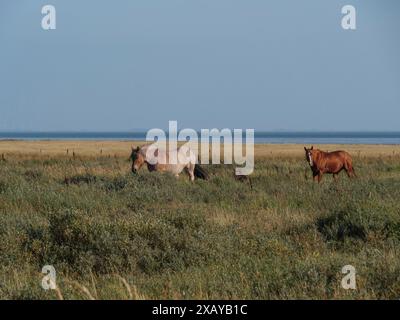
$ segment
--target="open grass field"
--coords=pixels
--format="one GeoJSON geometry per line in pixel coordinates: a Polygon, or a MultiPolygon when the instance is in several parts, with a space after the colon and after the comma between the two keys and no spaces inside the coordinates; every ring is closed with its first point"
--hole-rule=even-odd
{"type": "Polygon", "coordinates": [[[0,145],[0,156],[4,154],[5,161],[0,160],[0,299],[154,299],[344,299],[400,299],[400,148],[396,146],[317,146],[328,151],[345,148],[353,155],[357,179],[349,180],[343,172],[337,183],[327,174],[320,185],[313,183],[301,145],[256,145],[255,171],[251,178],[251,184],[233,179],[233,166],[206,166],[212,175],[209,181],[197,180],[192,184],[184,174],[178,179],[168,174],[150,173],[144,169],[136,176],[131,174],[128,158],[132,142],[36,142],[2,141],[0,145]],[[41,270],[44,265],[53,265],[57,272],[58,292],[41,288],[41,270]],[[341,268],[346,265],[355,266],[357,274],[357,290],[344,290],[341,286],[341,268]]]}

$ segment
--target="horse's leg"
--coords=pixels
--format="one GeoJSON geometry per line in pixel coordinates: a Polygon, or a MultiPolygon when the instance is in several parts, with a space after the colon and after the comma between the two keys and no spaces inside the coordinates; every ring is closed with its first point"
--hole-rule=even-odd
{"type": "Polygon", "coordinates": [[[333,178],[336,183],[338,177],[338,173],[333,173],[333,178]]]}
{"type": "Polygon", "coordinates": [[[191,163],[190,162],[187,168],[188,173],[191,181],[193,182],[195,180],[194,169],[195,169],[195,165],[191,163]]]}
{"type": "Polygon", "coordinates": [[[318,174],[318,183],[320,183],[322,179],[322,175],[323,175],[320,171],[318,174]]]}
{"type": "Polygon", "coordinates": [[[317,176],[318,178],[318,173],[313,173],[313,180],[315,183],[317,176]]]}

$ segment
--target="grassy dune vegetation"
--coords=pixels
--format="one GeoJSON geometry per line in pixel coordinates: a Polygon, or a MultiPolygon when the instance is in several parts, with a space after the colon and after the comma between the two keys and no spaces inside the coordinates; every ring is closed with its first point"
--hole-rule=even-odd
{"type": "MultiPolygon", "coordinates": [[[[312,183],[301,146],[256,146],[256,170],[249,183],[234,180],[232,166],[213,166],[208,168],[212,175],[210,181],[189,182],[185,175],[178,179],[167,174],[150,173],[143,169],[137,177],[131,174],[128,160],[130,143],[83,143],[71,142],[61,144],[45,142],[40,146],[34,143],[0,142],[0,155],[5,152],[5,161],[0,160],[0,298],[5,299],[144,299],[212,299],[291,299],[295,298],[328,299],[389,299],[398,299],[400,294],[400,150],[396,147],[368,146],[347,146],[353,154],[358,179],[350,180],[343,173],[336,184],[328,174],[320,185],[312,183]],[[357,269],[357,290],[344,290],[341,286],[341,267],[351,264],[357,269]],[[41,289],[42,267],[48,264],[56,267],[58,291],[41,289]]],[[[334,150],[333,145],[323,149],[334,150]]]]}

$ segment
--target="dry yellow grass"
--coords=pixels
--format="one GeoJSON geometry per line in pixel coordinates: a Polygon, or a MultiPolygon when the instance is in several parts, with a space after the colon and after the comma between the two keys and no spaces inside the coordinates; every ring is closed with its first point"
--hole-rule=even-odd
{"type": "MultiPolygon", "coordinates": [[[[74,153],[80,156],[96,156],[100,155],[107,156],[129,156],[131,146],[141,145],[145,143],[136,141],[0,141],[0,154],[11,155],[44,155],[48,156],[71,155],[74,153]]],[[[356,156],[366,156],[370,157],[379,156],[383,156],[400,155],[400,145],[315,145],[315,147],[326,151],[345,150],[356,156]]],[[[258,157],[295,156],[304,156],[303,145],[297,144],[257,144],[255,147],[255,154],[258,157]]]]}
{"type": "Polygon", "coordinates": [[[72,155],[74,152],[76,155],[85,156],[112,155],[122,156],[129,155],[131,146],[136,145],[136,142],[112,141],[0,141],[0,154],[31,155],[65,155],[67,154],[72,155]]]}

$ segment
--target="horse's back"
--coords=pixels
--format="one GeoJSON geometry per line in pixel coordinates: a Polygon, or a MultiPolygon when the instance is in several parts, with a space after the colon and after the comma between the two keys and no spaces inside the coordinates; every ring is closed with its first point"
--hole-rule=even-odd
{"type": "Polygon", "coordinates": [[[347,159],[351,159],[351,157],[349,153],[343,150],[338,150],[336,151],[324,153],[327,158],[334,158],[347,159]]]}

